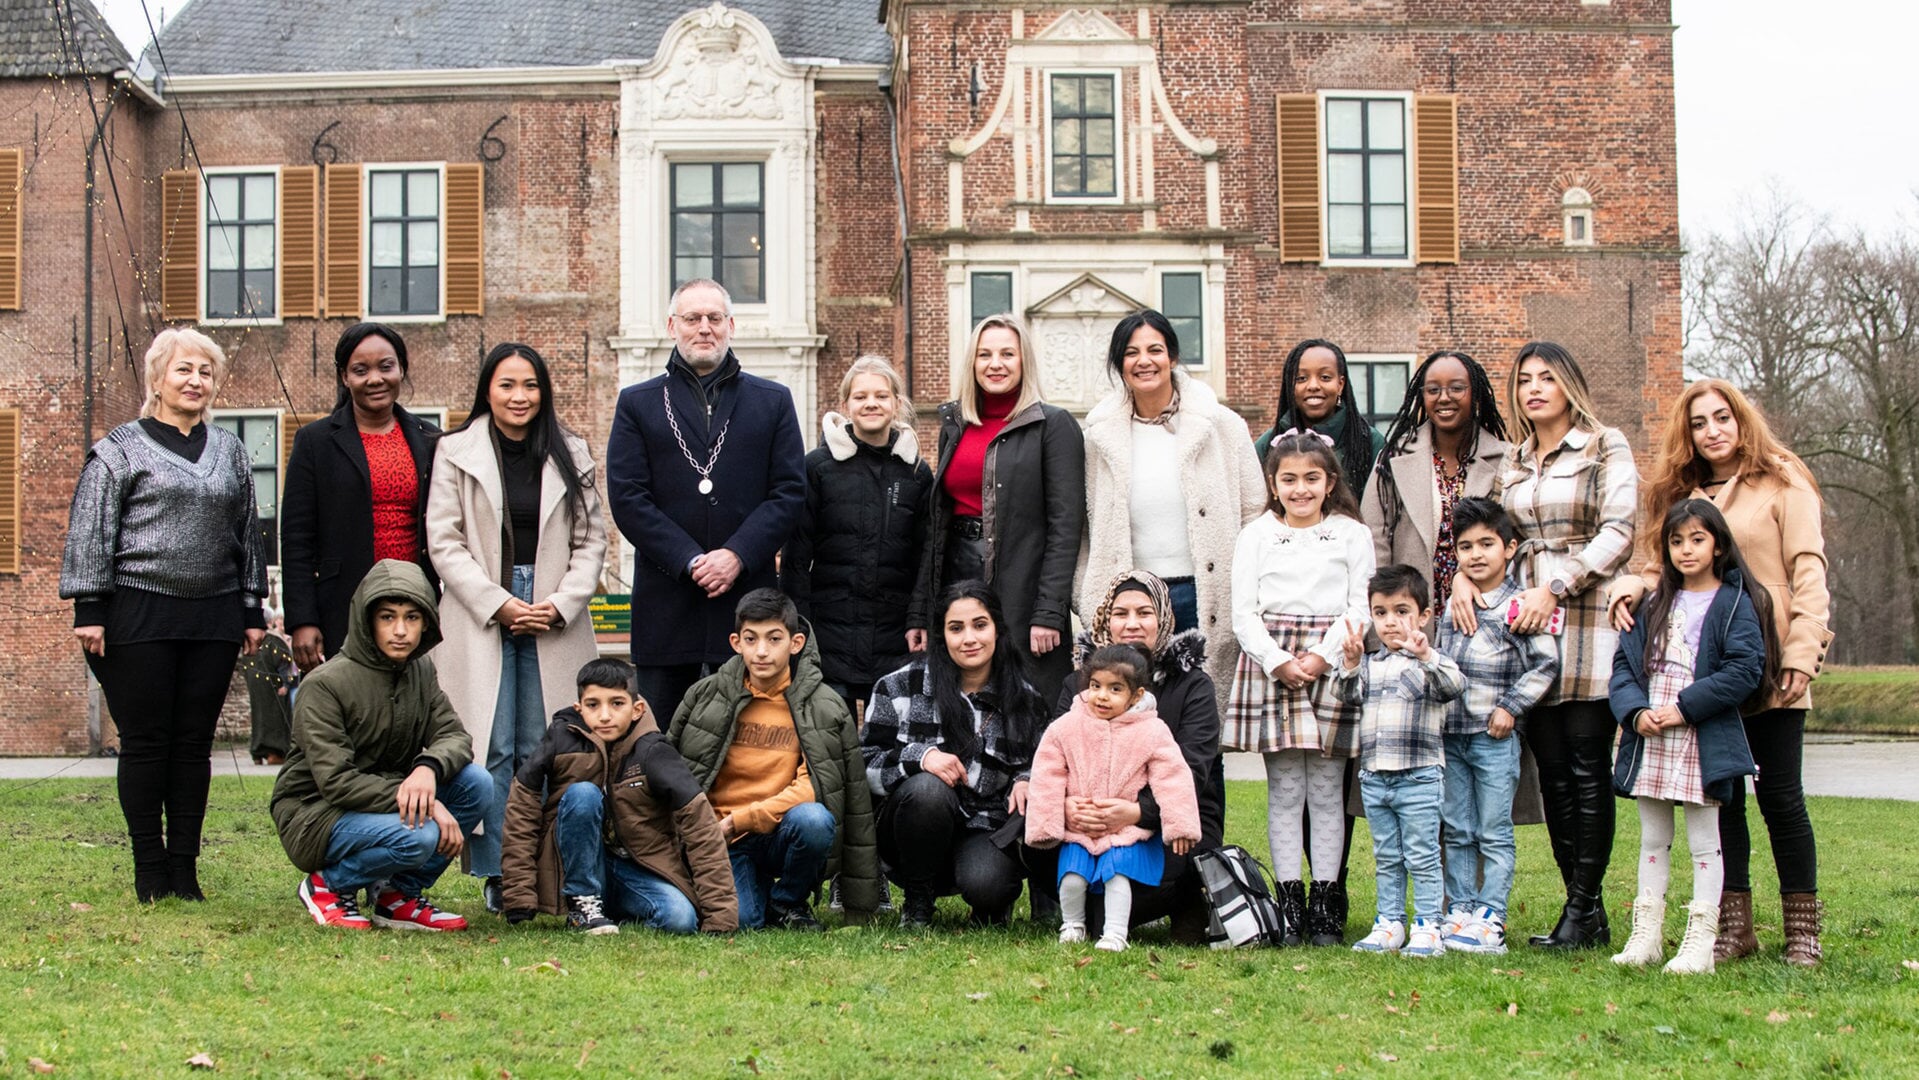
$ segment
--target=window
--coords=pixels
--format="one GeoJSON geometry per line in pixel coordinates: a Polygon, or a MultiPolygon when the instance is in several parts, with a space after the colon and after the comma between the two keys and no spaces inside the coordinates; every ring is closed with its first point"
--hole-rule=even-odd
{"type": "Polygon", "coordinates": [[[258,522],[269,564],[278,564],[277,544],[278,500],[281,448],[279,432],[279,417],[272,413],[244,413],[222,412],[213,417],[213,424],[235,435],[245,447],[251,464],[258,522]]]}
{"type": "Polygon", "coordinates": [[[1203,320],[1204,313],[1202,275],[1198,273],[1166,273],[1161,278],[1161,312],[1166,316],[1178,338],[1181,362],[1189,364],[1205,363],[1203,320]]]}
{"type": "Polygon", "coordinates": [[[983,272],[971,274],[970,320],[968,326],[968,331],[988,316],[1011,312],[1013,303],[1012,294],[1013,275],[1009,272],[983,272]]]}
{"type": "Polygon", "coordinates": [[[691,279],[708,278],[721,282],[737,303],[764,303],[764,235],[763,165],[759,163],[701,163],[673,165],[671,186],[672,216],[673,287],[691,279]]]}
{"type": "Polygon", "coordinates": [[[441,175],[438,168],[368,170],[369,279],[368,314],[374,316],[437,316],[441,310],[441,228],[440,215],[441,175]]]}
{"type": "Polygon", "coordinates": [[[1051,192],[1054,196],[1072,198],[1116,196],[1117,160],[1115,77],[1111,75],[1055,75],[1050,77],[1051,192]]]}
{"type": "Polygon", "coordinates": [[[1404,259],[1408,254],[1406,102],[1402,99],[1328,98],[1325,103],[1327,228],[1328,252],[1331,258],[1404,259]]]}
{"type": "Polygon", "coordinates": [[[206,176],[206,240],[205,316],[209,319],[273,318],[277,313],[276,285],[277,253],[276,247],[277,177],[273,172],[219,173],[206,176]]]}
{"type": "Polygon", "coordinates": [[[1383,435],[1404,401],[1412,363],[1410,357],[1348,355],[1348,375],[1360,410],[1370,424],[1383,435]]]}
{"type": "Polygon", "coordinates": [[[1563,221],[1563,242],[1566,246],[1583,247],[1593,246],[1595,242],[1592,229],[1594,201],[1589,191],[1582,187],[1574,187],[1567,190],[1562,197],[1563,221]]]}

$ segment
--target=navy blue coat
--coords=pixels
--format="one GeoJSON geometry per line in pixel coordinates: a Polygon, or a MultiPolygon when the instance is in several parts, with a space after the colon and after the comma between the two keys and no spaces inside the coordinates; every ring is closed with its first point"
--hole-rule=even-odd
{"type": "Polygon", "coordinates": [[[676,349],[664,374],[625,389],[618,399],[606,456],[607,489],[614,521],[635,551],[631,652],[638,665],[721,663],[733,655],[728,643],[736,602],[749,590],[776,585],[775,555],[790,538],[805,501],[804,448],[791,393],[778,383],[744,373],[730,351],[709,396],[676,349]],[[689,562],[700,553],[724,547],[743,560],[743,572],[730,591],[712,600],[690,579],[689,562]],[[680,449],[666,415],[669,387],[672,406],[688,451],[703,465],[723,429],[726,439],[711,475],[714,487],[710,496],[698,492],[699,477],[680,449]]]}
{"type": "MultiPolygon", "coordinates": [[[[1723,803],[1732,799],[1744,777],[1757,772],[1745,732],[1740,707],[1759,687],[1764,679],[1766,636],[1737,569],[1728,573],[1707,611],[1691,685],[1681,691],[1676,704],[1688,724],[1695,726],[1705,794],[1723,803]]],[[[1622,729],[1613,779],[1615,792],[1628,798],[1642,758],[1642,739],[1635,729],[1637,713],[1650,708],[1644,659],[1646,623],[1642,614],[1618,643],[1610,684],[1610,705],[1622,729]]]]}

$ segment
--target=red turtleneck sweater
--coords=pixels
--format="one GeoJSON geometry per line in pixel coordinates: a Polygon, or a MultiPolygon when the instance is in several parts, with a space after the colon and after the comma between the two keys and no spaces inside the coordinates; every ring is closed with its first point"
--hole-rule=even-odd
{"type": "Polygon", "coordinates": [[[954,516],[978,517],[983,515],[982,489],[986,456],[989,445],[1005,426],[1018,398],[1018,392],[1003,394],[982,394],[981,422],[964,429],[942,482],[945,491],[953,503],[954,516]]]}

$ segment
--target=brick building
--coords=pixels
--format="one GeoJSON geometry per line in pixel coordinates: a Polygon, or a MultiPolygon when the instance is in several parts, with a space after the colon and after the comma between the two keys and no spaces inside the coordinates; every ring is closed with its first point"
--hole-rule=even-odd
{"type": "Polygon", "coordinates": [[[1588,365],[1603,414],[1645,446],[1659,403],[1680,385],[1677,217],[1670,18],[1667,0],[1207,0],[1177,4],[992,7],[938,0],[754,0],[689,10],[693,0],[454,0],[397,15],[377,5],[192,0],[135,66],[81,0],[63,32],[42,0],[0,2],[0,195],[11,148],[22,148],[18,199],[0,207],[0,331],[23,359],[1,377],[0,597],[14,613],[0,660],[0,753],[84,749],[84,676],[54,593],[67,499],[86,438],[132,415],[144,342],[161,324],[193,321],[224,342],[235,364],[218,413],[254,446],[265,527],[292,430],[332,406],[331,342],[360,316],[400,324],[412,355],[410,408],[456,422],[470,403],[478,360],[490,342],[525,340],[549,359],[564,420],[603,446],[617,388],[655,372],[666,356],[665,301],[675,280],[711,274],[735,290],[742,362],[791,386],[804,417],[823,412],[851,358],[871,350],[905,359],[922,405],[945,399],[949,361],[976,315],[1012,308],[1034,321],[1048,396],[1082,410],[1105,393],[1104,344],[1118,316],[1144,303],[1175,317],[1192,370],[1260,425],[1272,413],[1280,359],[1298,337],[1341,341],[1369,412],[1390,413],[1417,358],[1442,345],[1468,349],[1500,374],[1523,340],[1556,337],[1588,365]],[[84,267],[88,86],[105,117],[95,207],[93,273],[84,267]]]}

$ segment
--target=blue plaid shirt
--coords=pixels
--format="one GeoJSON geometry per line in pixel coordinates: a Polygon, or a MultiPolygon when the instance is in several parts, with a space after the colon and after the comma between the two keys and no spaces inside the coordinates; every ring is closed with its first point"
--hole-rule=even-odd
{"type": "Polygon", "coordinates": [[[1444,764],[1443,731],[1446,704],[1464,691],[1465,678],[1451,658],[1435,647],[1423,663],[1409,653],[1382,649],[1362,658],[1360,669],[1347,670],[1342,663],[1333,685],[1340,702],[1364,706],[1360,729],[1360,767],[1370,772],[1395,772],[1444,764]]]}
{"type": "Polygon", "coordinates": [[[1516,635],[1506,626],[1505,609],[1522,590],[1511,573],[1497,589],[1483,596],[1476,633],[1468,636],[1454,627],[1449,608],[1440,614],[1436,646],[1454,660],[1467,679],[1466,691],[1448,706],[1445,723],[1445,735],[1485,734],[1494,708],[1503,708],[1514,718],[1516,727],[1553,686],[1559,671],[1559,644],[1551,634],[1516,635]]]}

